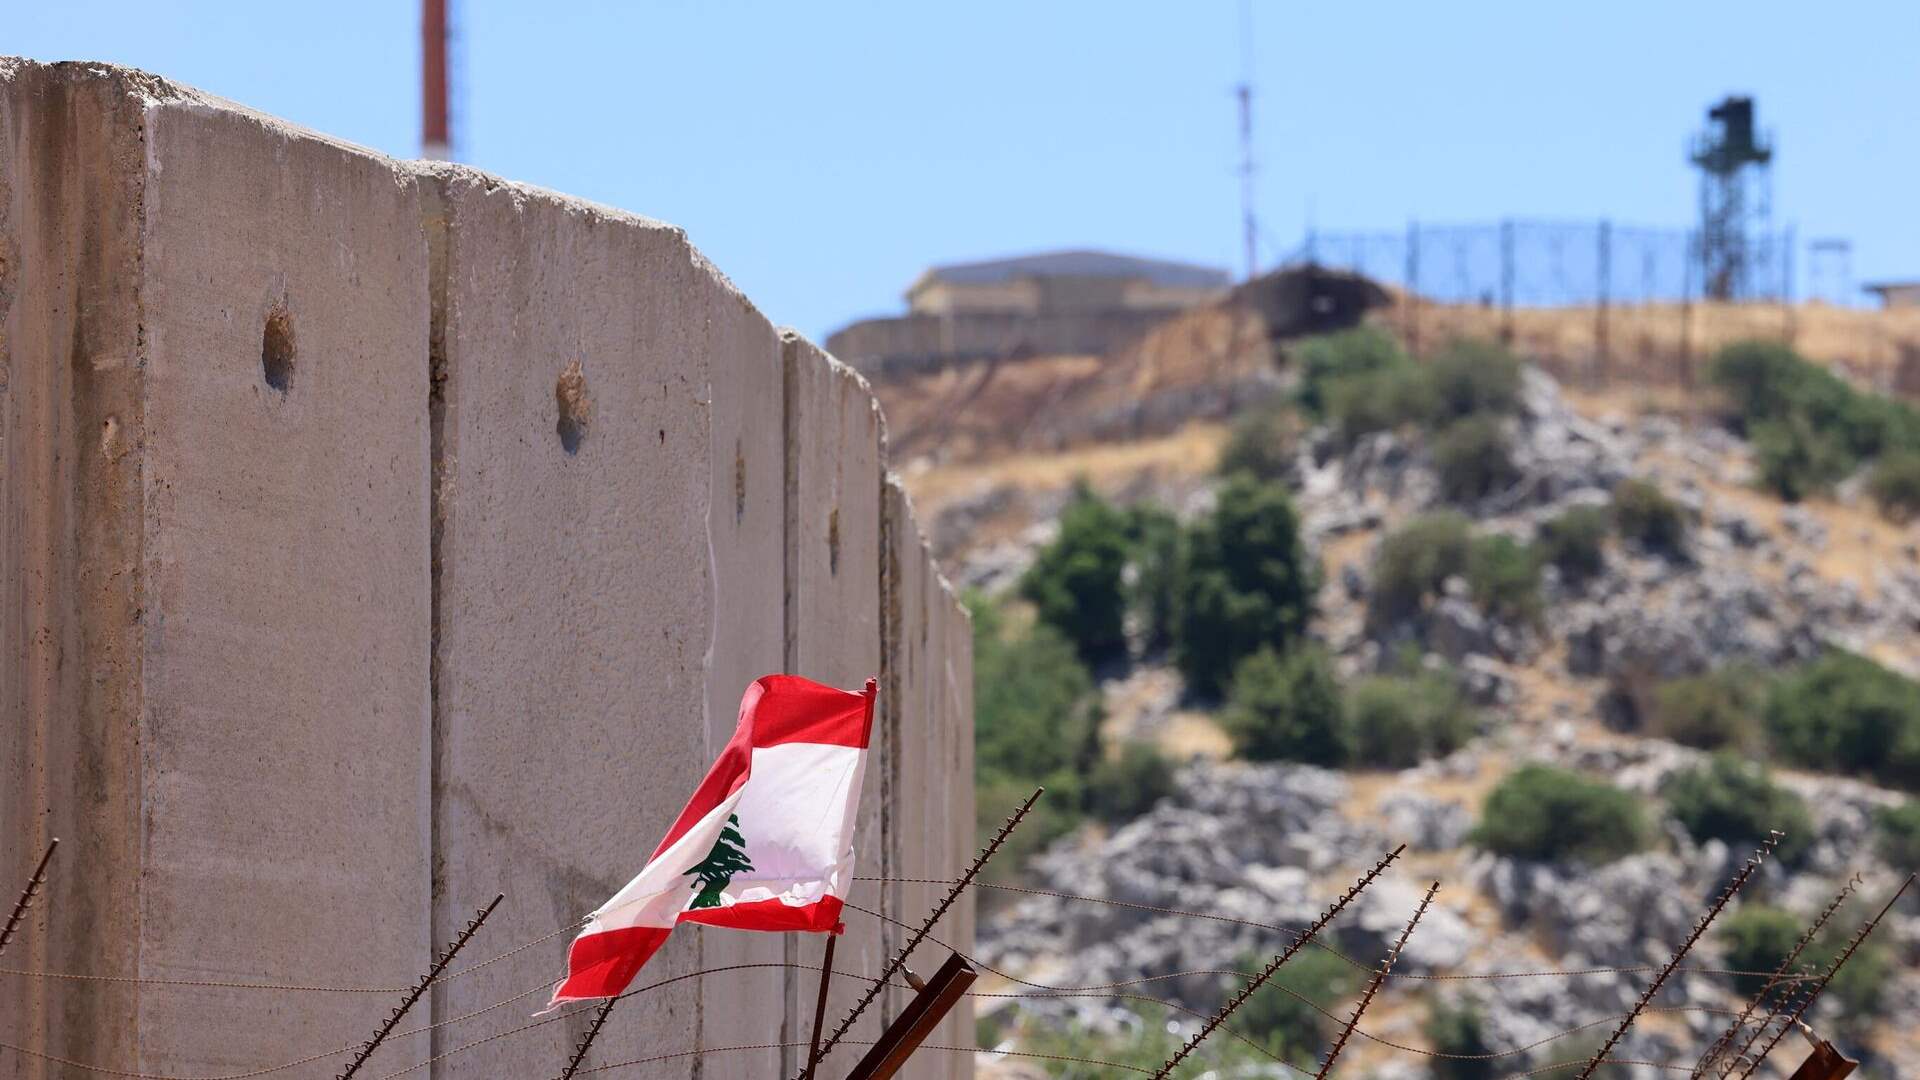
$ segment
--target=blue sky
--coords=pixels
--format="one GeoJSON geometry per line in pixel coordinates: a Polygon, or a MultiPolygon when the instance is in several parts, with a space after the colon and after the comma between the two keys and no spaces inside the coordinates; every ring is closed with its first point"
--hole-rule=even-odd
{"type": "MultiPolygon", "coordinates": [[[[1237,0],[923,3],[611,3],[456,0],[456,154],[476,166],[675,222],[773,318],[820,337],[853,317],[896,310],[902,288],[925,264],[1056,247],[1091,246],[1239,266],[1233,86],[1240,66],[1237,0]]],[[[1777,140],[1775,215],[1801,235],[1850,237],[1856,280],[1920,275],[1920,5],[1700,2],[1311,4],[1255,0],[1256,134],[1265,259],[1294,248],[1306,227],[1399,229],[1411,218],[1439,222],[1533,215],[1684,226],[1694,215],[1695,185],[1682,150],[1709,103],[1731,91],[1752,92],[1777,140]]],[[[418,13],[412,0],[337,0],[327,4],[97,0],[2,0],[0,52],[134,64],[394,155],[417,153],[418,13]]]]}

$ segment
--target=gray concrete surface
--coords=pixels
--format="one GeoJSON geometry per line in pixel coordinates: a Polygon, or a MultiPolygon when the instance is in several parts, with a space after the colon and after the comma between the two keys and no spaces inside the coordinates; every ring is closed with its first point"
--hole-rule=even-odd
{"type": "MultiPolygon", "coordinates": [[[[373,1064],[382,1074],[449,1053],[418,1076],[537,1075],[558,1068],[585,1021],[564,1018],[463,1051],[464,1045],[526,1024],[564,962],[567,926],[635,872],[730,732],[747,681],[781,668],[850,687],[884,671],[898,695],[878,725],[861,815],[860,873],[963,864],[971,850],[970,783],[950,748],[970,738],[964,625],[900,504],[883,516],[884,424],[864,382],[795,334],[780,335],[673,227],[452,166],[398,163],[134,71],[0,60],[0,875],[8,894],[51,834],[65,840],[48,898],[1,963],[29,970],[126,977],[129,983],[0,976],[0,1042],[108,1068],[191,1075],[247,1071],[365,1040],[399,995],[209,987],[206,981],[398,988],[496,891],[508,897],[443,984],[401,1027],[443,1026],[390,1041],[373,1064]],[[918,597],[919,654],[884,629],[882,582],[918,597]]],[[[691,978],[621,1004],[592,1062],[806,1038],[812,974],[774,967],[691,978]]],[[[640,981],[752,963],[816,963],[822,940],[691,929],[678,932],[640,981]]],[[[677,1058],[644,1067],[650,1075],[761,1076],[799,1061],[792,1049],[677,1058]]],[[[838,965],[851,976],[876,975],[901,932],[851,911],[838,965]]],[[[917,922],[901,892],[862,882],[853,902],[917,922]]],[[[0,1049],[0,1073],[39,1079],[63,1074],[45,1060],[0,1049]]],[[[835,985],[836,1010],[864,987],[850,977],[835,985]]],[[[887,1011],[877,1009],[852,1038],[871,1038],[887,1011]]]]}

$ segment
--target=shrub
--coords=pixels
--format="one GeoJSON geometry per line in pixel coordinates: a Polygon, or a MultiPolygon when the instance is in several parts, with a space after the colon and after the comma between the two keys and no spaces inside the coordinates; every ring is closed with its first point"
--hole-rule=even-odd
{"type": "Polygon", "coordinates": [[[1406,768],[1426,759],[1451,753],[1470,740],[1478,724],[1475,713],[1461,698],[1453,680],[1439,673],[1425,672],[1410,676],[1374,676],[1355,681],[1346,698],[1346,711],[1352,760],[1365,767],[1406,768]]]}
{"type": "Polygon", "coordinates": [[[1775,681],[1764,708],[1765,725],[1780,753],[1788,760],[1812,768],[1870,775],[1891,786],[1920,791],[1920,685],[1858,655],[1834,650],[1775,681]]]}
{"type": "Polygon", "coordinates": [[[1377,627],[1418,614],[1428,597],[1437,594],[1446,578],[1466,572],[1471,550],[1471,530],[1469,520],[1457,512],[1446,511],[1415,518],[1382,541],[1375,555],[1369,601],[1369,618],[1377,627]]]}
{"type": "Polygon", "coordinates": [[[1336,767],[1348,758],[1344,702],[1329,657],[1319,648],[1305,647],[1283,657],[1267,649],[1245,659],[1238,667],[1220,721],[1242,756],[1255,760],[1289,760],[1336,767]]]}
{"type": "Polygon", "coordinates": [[[1638,800],[1630,793],[1570,771],[1543,765],[1526,765],[1506,776],[1487,796],[1472,839],[1479,845],[1496,853],[1534,861],[1606,862],[1642,848],[1648,833],[1638,800]]]}
{"type": "Polygon", "coordinates": [[[1096,818],[1111,823],[1125,822],[1143,814],[1162,798],[1172,795],[1176,787],[1173,765],[1151,743],[1132,741],[1122,746],[1117,755],[1102,758],[1089,776],[1086,789],[1086,810],[1096,818]]]}
{"type": "Polygon", "coordinates": [[[1350,445],[1366,434],[1395,428],[1403,424],[1420,421],[1432,415],[1431,384],[1419,368],[1405,366],[1330,380],[1324,388],[1326,418],[1343,441],[1350,445]]]}
{"type": "Polygon", "coordinates": [[[1814,428],[1804,416],[1794,416],[1783,420],[1769,420],[1754,424],[1750,429],[1761,486],[1785,501],[1796,502],[1827,490],[1854,469],[1855,459],[1835,435],[1814,428]]]}
{"type": "Polygon", "coordinates": [[[1283,487],[1238,474],[1220,486],[1215,512],[1195,523],[1182,547],[1175,615],[1175,660],[1192,690],[1205,696],[1219,693],[1241,659],[1265,647],[1283,651],[1302,635],[1312,612],[1319,576],[1298,534],[1298,517],[1283,487]]]}
{"type": "Polygon", "coordinates": [[[1788,346],[1776,342],[1750,341],[1732,344],[1720,350],[1710,365],[1709,378],[1726,396],[1734,420],[1744,426],[1755,422],[1780,419],[1791,414],[1812,395],[1833,392],[1823,386],[1816,387],[1820,376],[1829,374],[1803,360],[1788,346]]]}
{"type": "Polygon", "coordinates": [[[1747,973],[1732,976],[1736,990],[1744,996],[1752,996],[1766,983],[1767,973],[1774,971],[1790,953],[1804,929],[1799,918],[1781,909],[1762,905],[1744,905],[1724,918],[1719,932],[1726,963],[1731,970],[1747,973]]]}
{"type": "Polygon", "coordinates": [[[1438,426],[1469,417],[1496,418],[1514,413],[1518,407],[1521,382],[1520,364],[1514,356],[1500,345],[1486,341],[1460,340],[1443,347],[1426,366],[1427,379],[1432,389],[1433,422],[1438,426]]]}
{"type": "Polygon", "coordinates": [[[1506,489],[1519,479],[1520,474],[1511,457],[1507,436],[1499,420],[1491,416],[1475,415],[1452,422],[1432,440],[1432,453],[1442,495],[1451,502],[1469,504],[1506,489]]]}
{"type": "Polygon", "coordinates": [[[1877,846],[1883,858],[1896,867],[1920,870],[1920,799],[1908,799],[1896,807],[1881,809],[1876,816],[1879,837],[1877,846]]]}
{"type": "MultiPolygon", "coordinates": [[[[1244,1030],[1278,1057],[1310,1067],[1332,1032],[1323,1010],[1331,1011],[1336,1003],[1358,990],[1362,974],[1343,959],[1321,948],[1304,948],[1276,971],[1269,984],[1253,995],[1236,1013],[1244,1030]]],[[[1264,967],[1265,957],[1246,957],[1237,966],[1248,976],[1264,967]]],[[[1232,985],[1236,991],[1245,979],[1235,979],[1232,985]]]]}
{"type": "Polygon", "coordinates": [[[1583,581],[1601,573],[1605,566],[1604,544],[1610,527],[1609,515],[1605,509],[1595,506],[1576,506],[1541,524],[1534,546],[1541,560],[1556,567],[1564,580],[1571,583],[1583,581]]]}
{"type": "Polygon", "coordinates": [[[1467,578],[1475,603],[1489,615],[1506,621],[1531,623],[1539,619],[1542,612],[1540,565],[1536,553],[1506,535],[1495,534],[1472,539],[1468,550],[1467,578]]]}
{"type": "MultiPolygon", "coordinates": [[[[1804,932],[1805,921],[1791,913],[1775,907],[1747,905],[1725,917],[1720,930],[1727,965],[1734,970],[1750,973],[1733,976],[1735,988],[1744,995],[1754,995],[1766,982],[1766,974],[1776,970],[1791,952],[1804,932]]],[[[1842,1022],[1862,1028],[1884,1007],[1883,989],[1891,974],[1888,954],[1877,942],[1870,940],[1862,944],[1829,984],[1826,992],[1840,1003],[1842,1022]]],[[[1828,928],[1802,952],[1797,962],[1823,970],[1845,945],[1846,930],[1828,928]]]]}
{"type": "Polygon", "coordinates": [[[995,605],[975,593],[967,598],[973,614],[977,825],[983,836],[990,835],[1009,811],[1041,784],[1048,786],[1051,798],[1043,799],[1009,843],[1010,848],[992,872],[1011,876],[1027,855],[1077,825],[1081,778],[1097,750],[1097,718],[1092,681],[1067,639],[1045,623],[1018,631],[995,605]]]}
{"type": "Polygon", "coordinates": [[[1285,480],[1291,473],[1297,432],[1292,415],[1279,401],[1268,401],[1250,407],[1236,419],[1221,450],[1215,471],[1222,477],[1245,471],[1260,480],[1273,481],[1285,480]]]}
{"type": "Polygon", "coordinates": [[[1759,713],[1765,680],[1761,672],[1743,666],[1664,682],[1654,689],[1648,725],[1650,732],[1686,746],[1709,750],[1757,748],[1761,741],[1759,713]]]}
{"type": "Polygon", "coordinates": [[[1471,1002],[1451,1003],[1442,998],[1431,1002],[1423,1029],[1432,1049],[1440,1054],[1456,1056],[1434,1058],[1429,1067],[1436,1080],[1483,1080],[1494,1076],[1496,1059],[1482,1056],[1493,1052],[1484,1032],[1483,1018],[1477,1007],[1471,1002]]]}
{"type": "Polygon", "coordinates": [[[1785,834],[1777,849],[1782,860],[1792,862],[1806,849],[1812,826],[1806,806],[1797,794],[1772,783],[1763,767],[1729,752],[1716,753],[1707,763],[1673,774],[1662,790],[1673,816],[1697,842],[1716,838],[1737,846],[1755,846],[1767,837],[1769,830],[1778,830],[1785,834]]]}
{"type": "Polygon", "coordinates": [[[1041,621],[1055,628],[1073,642],[1083,662],[1093,665],[1125,653],[1124,617],[1125,601],[1121,580],[1128,558],[1125,516],[1081,483],[1062,513],[1058,538],[1041,551],[1021,582],[1021,594],[1036,605],[1041,621]]]}
{"type": "Polygon", "coordinates": [[[1687,526],[1685,514],[1681,507],[1651,482],[1637,479],[1628,479],[1619,483],[1613,491],[1612,512],[1615,525],[1623,538],[1637,542],[1650,551],[1679,555],[1684,549],[1687,526]]]}
{"type": "Polygon", "coordinates": [[[1920,512],[1920,452],[1908,450],[1884,457],[1875,465],[1867,481],[1868,490],[1885,517],[1898,522],[1907,522],[1920,512]]]}
{"type": "Polygon", "coordinates": [[[1298,400],[1303,410],[1322,419],[1331,419],[1327,393],[1328,385],[1341,380],[1409,370],[1414,364],[1392,336],[1375,327],[1365,326],[1335,333],[1309,338],[1299,344],[1296,354],[1299,367],[1298,400]]]}
{"type": "Polygon", "coordinates": [[[1129,602],[1139,625],[1146,651],[1156,652],[1167,647],[1173,638],[1182,533],[1178,522],[1172,514],[1156,506],[1138,505],[1128,511],[1127,534],[1134,576],[1129,591],[1129,602]]]}

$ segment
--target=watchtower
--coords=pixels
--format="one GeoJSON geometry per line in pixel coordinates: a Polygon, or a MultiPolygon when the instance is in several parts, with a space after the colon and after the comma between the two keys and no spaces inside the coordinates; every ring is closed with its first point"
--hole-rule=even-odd
{"type": "Polygon", "coordinates": [[[1758,292],[1753,272],[1757,263],[1765,262],[1770,244],[1772,139],[1756,130],[1754,100],[1747,96],[1729,96],[1708,110],[1708,128],[1694,137],[1689,148],[1690,162],[1700,170],[1700,199],[1699,254],[1704,293],[1709,299],[1730,300],[1753,298],[1758,292]]]}

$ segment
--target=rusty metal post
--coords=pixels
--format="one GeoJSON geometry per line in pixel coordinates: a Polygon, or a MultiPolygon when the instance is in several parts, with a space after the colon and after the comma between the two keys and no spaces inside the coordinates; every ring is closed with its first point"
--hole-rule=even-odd
{"type": "Polygon", "coordinates": [[[346,1069],[337,1076],[336,1080],[348,1080],[358,1072],[413,1005],[418,1001],[445,970],[452,960],[504,898],[504,894],[499,894],[463,928],[445,951],[436,958],[430,969],[407,994],[400,1005],[392,1011],[370,1040],[362,1046],[346,1069]]]}
{"type": "Polygon", "coordinates": [[[1789,1080],[1845,1080],[1854,1070],[1860,1062],[1845,1057],[1828,1040],[1816,1040],[1810,1055],[1792,1075],[1789,1080]]]}
{"type": "Polygon", "coordinates": [[[1669,960],[1643,992],[1632,1008],[1580,1072],[1578,1080],[1588,1080],[1606,1059],[1633,1023],[1650,1003],[1693,946],[1704,934],[1708,927],[1749,879],[1784,835],[1774,830],[1769,837],[1726,885],[1669,960]]]}
{"type": "Polygon", "coordinates": [[[849,1074],[848,1080],[889,1080],[950,1011],[975,980],[977,973],[959,954],[951,954],[948,959],[886,1030],[849,1074]]]}
{"type": "Polygon", "coordinates": [[[53,838],[26,884],[0,933],[0,953],[3,953],[20,926],[35,896],[44,883],[47,868],[53,855],[59,844],[58,838],[53,838]]]}
{"type": "MultiPolygon", "coordinates": [[[[902,970],[910,954],[927,936],[935,925],[984,867],[1044,793],[1045,788],[1036,789],[1002,825],[986,846],[982,848],[961,878],[957,879],[938,903],[929,913],[862,996],[819,1049],[816,1061],[824,1059],[852,1027],[859,1017],[894,976],[902,970]]],[[[804,1072],[794,1079],[803,1080],[804,1072]]]]}
{"type": "Polygon", "coordinates": [[[1283,965],[1311,941],[1328,923],[1397,859],[1405,850],[1404,843],[1386,855],[1330,906],[1303,932],[1244,985],[1234,998],[1221,1007],[1154,1075],[1152,1080],[1166,1080],[1173,1070],[1283,965]]]}
{"type": "Polygon", "coordinates": [[[1350,1016],[1332,1045],[1316,1076],[1316,1080],[1326,1080],[1335,1062],[1358,1025],[1361,1017],[1381,987],[1414,929],[1430,905],[1440,886],[1437,881],[1431,885],[1408,923],[1378,968],[1374,973],[1350,1016]]]}
{"type": "Polygon", "coordinates": [[[825,948],[818,990],[807,1063],[803,1076],[811,1080],[818,1062],[821,1031],[823,1027],[830,980],[834,964],[835,949],[839,933],[829,934],[825,948]]]}

